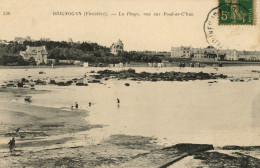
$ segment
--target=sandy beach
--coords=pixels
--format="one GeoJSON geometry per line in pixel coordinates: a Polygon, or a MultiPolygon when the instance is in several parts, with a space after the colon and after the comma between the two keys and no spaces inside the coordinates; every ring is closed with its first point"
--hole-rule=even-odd
{"type": "MultiPolygon", "coordinates": [[[[0,110],[0,162],[2,167],[193,167],[218,166],[254,167],[260,164],[259,131],[259,116],[257,110],[260,106],[256,103],[259,99],[259,80],[252,80],[260,75],[252,70],[259,70],[259,67],[243,67],[236,71],[236,67],[227,67],[221,68],[217,71],[213,68],[187,68],[181,69],[177,68],[162,69],[136,68],[136,72],[163,72],[171,70],[183,72],[200,72],[226,74],[228,79],[219,79],[214,83],[210,80],[200,81],[178,82],[159,81],[161,82],[138,81],[110,79],[101,83],[91,83],[87,86],[76,86],[36,85],[34,90],[14,87],[1,88],[0,99],[1,103],[0,110]],[[16,140],[15,150],[10,154],[7,143],[13,136],[16,140]],[[24,96],[32,96],[32,103],[24,102],[24,96]],[[77,100],[80,109],[70,108],[77,100]],[[231,82],[230,79],[239,79],[243,79],[243,82],[231,82]],[[247,97],[233,97],[239,93],[243,95],[252,95],[247,97]],[[230,96],[230,100],[220,101],[224,96],[230,96]],[[193,120],[201,118],[205,122],[199,123],[193,120]],[[121,102],[119,107],[115,100],[119,97],[121,102]],[[235,118],[235,114],[243,116],[243,119],[235,118]],[[200,94],[200,100],[196,99],[196,94],[200,94]],[[125,86],[126,81],[131,85],[129,87],[125,86]],[[92,107],[89,106],[88,102],[92,102],[92,107]],[[168,129],[162,124],[168,124],[168,129]],[[215,109],[209,113],[209,109],[215,109]],[[236,102],[236,106],[231,103],[236,102]],[[19,128],[19,132],[14,131],[19,128]],[[159,100],[168,100],[163,102],[159,100]]],[[[91,71],[97,71],[103,68],[85,69],[81,67],[63,68],[52,69],[48,68],[34,69],[1,69],[2,76],[1,80],[6,81],[24,78],[39,79],[54,79],[62,81],[67,79],[80,78],[91,71]],[[39,70],[45,72],[45,74],[39,74],[39,70]]]]}

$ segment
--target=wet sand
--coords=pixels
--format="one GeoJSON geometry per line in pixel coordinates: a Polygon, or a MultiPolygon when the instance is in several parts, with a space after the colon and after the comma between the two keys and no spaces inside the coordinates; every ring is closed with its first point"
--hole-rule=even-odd
{"type": "Polygon", "coordinates": [[[20,128],[20,134],[26,131],[28,135],[31,132],[38,132],[33,136],[39,136],[36,134],[41,134],[46,136],[77,132],[82,131],[88,130],[95,127],[102,127],[99,125],[91,125],[87,123],[84,119],[88,115],[88,111],[80,109],[75,109],[72,111],[68,108],[55,108],[36,106],[29,103],[20,103],[15,101],[16,97],[23,97],[28,94],[37,94],[49,91],[39,90],[17,89],[5,89],[4,91],[0,89],[2,100],[4,97],[5,101],[1,106],[1,117],[0,121],[2,126],[0,135],[5,136],[18,136],[13,134],[17,128],[20,128]]]}

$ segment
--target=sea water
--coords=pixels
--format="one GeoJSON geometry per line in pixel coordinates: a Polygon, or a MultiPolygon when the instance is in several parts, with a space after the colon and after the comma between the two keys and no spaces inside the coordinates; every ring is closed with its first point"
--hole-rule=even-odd
{"type": "MultiPolygon", "coordinates": [[[[122,134],[147,136],[157,138],[159,143],[167,145],[179,143],[205,143],[217,145],[259,145],[260,135],[260,107],[259,103],[260,99],[260,80],[254,80],[247,82],[231,82],[227,79],[220,79],[215,83],[207,83],[215,80],[200,80],[184,82],[168,81],[151,82],[147,81],[137,81],[110,79],[102,84],[94,83],[89,83],[89,86],[58,86],[54,85],[36,86],[36,90],[47,90],[51,91],[41,94],[32,94],[32,105],[62,108],[68,110],[77,102],[80,109],[85,109],[89,111],[89,115],[85,118],[88,123],[95,124],[101,124],[105,126],[100,129],[94,129],[89,132],[94,135],[103,136],[107,137],[114,134],[122,134]],[[130,83],[129,88],[123,84],[130,83]],[[120,104],[117,103],[117,98],[120,99],[120,104]]],[[[22,69],[0,69],[1,80],[11,80],[31,77],[34,78],[70,79],[83,77],[86,72],[102,70],[106,68],[93,68],[72,67],[68,68],[58,68],[54,69],[48,68],[22,69]],[[47,74],[39,74],[39,71],[43,71],[47,74]]],[[[217,70],[211,67],[201,68],[186,68],[182,69],[176,68],[136,68],[136,72],[160,72],[171,71],[194,72],[221,73],[238,78],[242,77],[247,80],[247,77],[259,77],[260,74],[252,72],[252,70],[260,70],[260,67],[248,66],[244,67],[222,67],[217,70]]],[[[23,103],[23,97],[21,97],[17,103],[23,103]]],[[[111,68],[111,70],[121,70],[119,69],[111,68]]]]}

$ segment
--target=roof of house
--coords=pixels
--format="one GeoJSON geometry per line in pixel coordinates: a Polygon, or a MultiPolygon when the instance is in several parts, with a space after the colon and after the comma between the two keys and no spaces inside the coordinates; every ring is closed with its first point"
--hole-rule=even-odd
{"type": "Polygon", "coordinates": [[[29,53],[38,52],[36,51],[41,51],[42,54],[48,54],[47,50],[46,50],[45,46],[34,47],[28,46],[27,47],[26,52],[29,53]]]}
{"type": "Polygon", "coordinates": [[[117,43],[117,45],[119,45],[123,46],[123,44],[121,40],[119,39],[117,43]]]}
{"type": "Polygon", "coordinates": [[[117,42],[112,44],[111,47],[112,48],[114,46],[123,46],[123,44],[121,40],[119,39],[117,42]]]}

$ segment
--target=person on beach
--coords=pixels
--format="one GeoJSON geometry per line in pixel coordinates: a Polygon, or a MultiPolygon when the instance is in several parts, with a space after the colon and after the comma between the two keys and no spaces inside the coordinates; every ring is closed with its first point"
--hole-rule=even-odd
{"type": "Polygon", "coordinates": [[[71,105],[71,109],[73,112],[73,105],[71,105]]]}
{"type": "Polygon", "coordinates": [[[15,138],[13,136],[12,140],[10,140],[8,144],[9,146],[10,152],[12,152],[14,148],[15,144],[15,138]]]}
{"type": "Polygon", "coordinates": [[[75,108],[78,109],[78,104],[79,103],[75,102],[75,108]]]}
{"type": "Polygon", "coordinates": [[[120,101],[117,97],[117,102],[119,105],[120,101]]]}
{"type": "Polygon", "coordinates": [[[92,105],[90,101],[89,103],[89,107],[92,105]]]}

